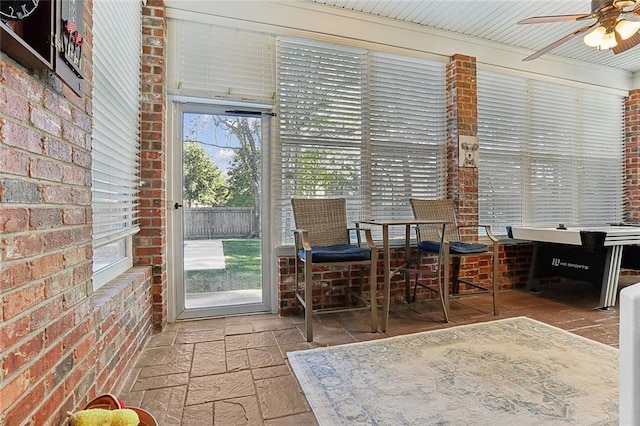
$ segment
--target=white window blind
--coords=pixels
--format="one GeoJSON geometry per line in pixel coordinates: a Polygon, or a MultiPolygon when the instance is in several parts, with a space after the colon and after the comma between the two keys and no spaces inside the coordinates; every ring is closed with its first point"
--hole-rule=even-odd
{"type": "MultiPolygon", "coordinates": [[[[445,64],[432,61],[393,54],[369,52],[369,79],[370,85],[369,122],[371,145],[371,175],[372,217],[378,219],[400,219],[413,217],[408,200],[412,197],[441,199],[445,193],[446,159],[445,155],[446,139],[445,101],[445,64]]],[[[394,232],[400,232],[404,238],[403,229],[393,229],[394,232]]]]}
{"type": "Polygon", "coordinates": [[[94,257],[94,287],[98,287],[110,278],[122,272],[131,265],[130,246],[130,236],[138,230],[139,148],[141,25],[141,4],[139,0],[128,0],[119,2],[99,1],[94,3],[93,15],[94,25],[93,63],[94,67],[92,154],[93,235],[94,257]]]}
{"type": "Polygon", "coordinates": [[[582,154],[579,148],[578,127],[577,89],[538,81],[529,81],[529,113],[530,131],[527,139],[528,145],[530,179],[528,191],[530,195],[527,220],[542,224],[574,223],[575,208],[572,195],[578,188],[578,176],[574,168],[575,162],[582,154]]]}
{"type": "MultiPolygon", "coordinates": [[[[366,218],[412,217],[408,201],[410,196],[437,197],[444,193],[446,165],[444,160],[445,138],[445,65],[425,60],[328,43],[282,36],[277,43],[277,84],[282,183],[279,200],[282,211],[282,241],[289,244],[294,226],[290,204],[291,197],[347,197],[348,221],[366,218]]],[[[392,229],[399,232],[404,236],[404,230],[392,229]]]]}
{"type": "Polygon", "coordinates": [[[524,154],[526,149],[527,117],[527,93],[526,80],[503,75],[498,78],[489,78],[478,69],[478,132],[480,143],[479,186],[479,222],[483,224],[491,224],[495,233],[503,233],[507,225],[522,224],[525,213],[525,189],[528,183],[524,177],[527,168],[524,154]]]}
{"type": "Polygon", "coordinates": [[[581,112],[581,137],[584,154],[580,159],[579,168],[581,189],[577,205],[584,223],[620,222],[624,221],[624,101],[621,96],[611,95],[605,96],[601,93],[590,91],[583,91],[580,104],[581,112]],[[602,216],[602,212],[606,212],[606,217],[602,216]]]}
{"type": "Polygon", "coordinates": [[[347,197],[348,221],[361,219],[365,203],[363,167],[367,156],[363,142],[364,110],[366,106],[367,90],[364,71],[366,67],[366,51],[327,43],[291,38],[279,38],[278,43],[278,56],[277,69],[279,132],[280,136],[282,185],[280,202],[282,211],[283,241],[291,242],[291,230],[295,228],[290,203],[291,197],[347,197]]]}
{"type": "Polygon", "coordinates": [[[479,188],[480,222],[491,224],[495,232],[504,234],[508,225],[532,225],[553,226],[559,223],[582,224],[617,222],[622,220],[623,186],[623,105],[621,96],[480,70],[478,74],[478,109],[480,148],[479,188]]]}
{"type": "Polygon", "coordinates": [[[170,46],[174,60],[169,61],[169,93],[209,98],[219,98],[238,101],[272,103],[275,93],[275,39],[273,35],[200,23],[177,20],[169,20],[170,46]]]}

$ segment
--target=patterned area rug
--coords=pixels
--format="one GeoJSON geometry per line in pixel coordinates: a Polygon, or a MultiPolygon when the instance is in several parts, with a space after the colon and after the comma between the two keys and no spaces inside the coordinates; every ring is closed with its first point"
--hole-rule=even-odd
{"type": "Polygon", "coordinates": [[[545,425],[549,424],[618,425],[618,349],[608,346],[525,317],[518,317],[366,342],[289,353],[288,358],[320,425],[545,425]]]}

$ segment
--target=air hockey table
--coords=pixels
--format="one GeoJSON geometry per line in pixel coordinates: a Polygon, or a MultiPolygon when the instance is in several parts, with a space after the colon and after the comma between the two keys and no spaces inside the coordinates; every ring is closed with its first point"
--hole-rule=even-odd
{"type": "Polygon", "coordinates": [[[509,238],[535,242],[527,286],[528,290],[534,292],[538,291],[540,278],[554,276],[589,282],[601,287],[600,308],[606,310],[614,306],[616,302],[620,270],[622,266],[640,270],[638,258],[639,248],[630,246],[640,244],[640,226],[622,225],[582,226],[575,227],[560,225],[556,227],[543,227],[519,226],[507,227],[509,238]],[[626,249],[625,260],[623,265],[623,253],[626,249]]]}

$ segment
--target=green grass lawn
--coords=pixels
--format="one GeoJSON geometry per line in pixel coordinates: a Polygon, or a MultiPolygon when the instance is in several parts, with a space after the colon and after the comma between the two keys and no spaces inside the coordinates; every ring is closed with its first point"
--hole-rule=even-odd
{"type": "Polygon", "coordinates": [[[260,289],[262,282],[261,253],[261,239],[230,239],[222,241],[225,258],[225,269],[185,271],[186,289],[187,294],[245,289],[260,289]]]}

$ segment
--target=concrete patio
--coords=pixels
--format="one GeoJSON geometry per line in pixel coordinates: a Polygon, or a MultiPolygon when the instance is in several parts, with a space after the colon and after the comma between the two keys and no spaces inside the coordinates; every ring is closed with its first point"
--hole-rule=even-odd
{"type": "Polygon", "coordinates": [[[188,240],[184,242],[184,271],[196,270],[225,269],[225,257],[221,238],[212,240],[188,240]]]}
{"type": "MultiPolygon", "coordinates": [[[[211,240],[188,240],[184,242],[184,271],[225,269],[225,257],[222,239],[213,239],[211,240]]],[[[185,296],[185,306],[190,309],[241,304],[258,303],[262,301],[262,290],[258,289],[245,289],[243,290],[234,290],[219,292],[195,293],[187,293],[185,296]]]]}

